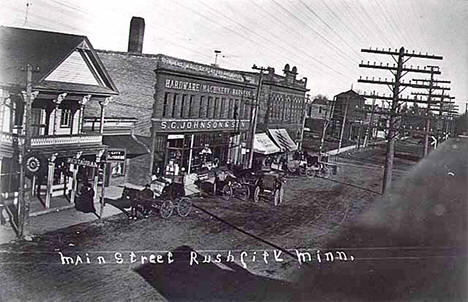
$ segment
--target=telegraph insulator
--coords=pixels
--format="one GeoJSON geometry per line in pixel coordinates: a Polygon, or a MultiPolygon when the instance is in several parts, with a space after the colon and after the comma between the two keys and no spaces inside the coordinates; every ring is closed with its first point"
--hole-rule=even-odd
{"type": "Polygon", "coordinates": [[[361,60],[361,64],[363,64],[363,60],[361,60]]]}
{"type": "Polygon", "coordinates": [[[381,81],[381,78],[379,76],[378,80],[381,81]]]}
{"type": "Polygon", "coordinates": [[[385,81],[387,81],[387,78],[385,78],[385,81]]]}
{"type": "Polygon", "coordinates": [[[368,76],[366,76],[366,80],[368,80],[368,76]]]}
{"type": "Polygon", "coordinates": [[[389,64],[388,61],[386,65],[388,68],[389,64]]]}
{"type": "Polygon", "coordinates": [[[370,61],[367,61],[367,64],[370,65],[370,61]]]}
{"type": "Polygon", "coordinates": [[[421,52],[419,52],[419,55],[421,55],[421,52]]]}
{"type": "Polygon", "coordinates": [[[415,50],[413,50],[412,52],[414,55],[415,51],[415,50]]]}
{"type": "Polygon", "coordinates": [[[380,66],[382,66],[382,62],[380,62],[380,66]]]}
{"type": "Polygon", "coordinates": [[[426,53],[426,57],[428,55],[427,51],[426,53]]]}
{"type": "Polygon", "coordinates": [[[395,52],[398,52],[398,49],[395,49],[395,52]]]}
{"type": "Polygon", "coordinates": [[[420,68],[419,64],[417,67],[417,70],[421,69],[420,68]]]}
{"type": "Polygon", "coordinates": [[[375,67],[376,63],[375,60],[373,64],[375,67]]]}
{"type": "Polygon", "coordinates": [[[388,50],[390,53],[391,49],[391,48],[389,48],[388,50]]]}
{"type": "Polygon", "coordinates": [[[372,80],[374,80],[374,77],[372,77],[372,80]]]}

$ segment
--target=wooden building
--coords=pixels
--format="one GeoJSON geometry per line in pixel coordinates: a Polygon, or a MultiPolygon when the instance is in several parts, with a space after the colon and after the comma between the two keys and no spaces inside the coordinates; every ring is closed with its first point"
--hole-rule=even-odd
{"type": "Polygon", "coordinates": [[[83,129],[83,114],[85,106],[96,105],[99,109],[100,116],[104,115],[105,107],[118,92],[88,39],[84,36],[9,27],[0,27],[0,100],[1,148],[0,152],[1,172],[1,189],[2,203],[17,195],[19,180],[19,151],[24,141],[25,119],[25,95],[27,74],[24,70],[29,63],[33,67],[32,82],[33,97],[31,117],[31,149],[26,151],[24,162],[26,173],[32,185],[31,192],[35,197],[32,202],[42,202],[43,207],[49,208],[54,206],[51,202],[51,196],[64,195],[73,201],[79,182],[89,182],[97,185],[95,167],[105,149],[102,140],[103,123],[99,124],[99,131],[91,133],[83,129]]]}

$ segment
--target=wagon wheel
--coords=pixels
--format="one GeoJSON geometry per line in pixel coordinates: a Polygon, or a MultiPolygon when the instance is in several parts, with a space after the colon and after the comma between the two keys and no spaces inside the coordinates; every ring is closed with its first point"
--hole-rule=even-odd
{"type": "Polygon", "coordinates": [[[288,166],[287,168],[289,173],[293,174],[296,173],[297,170],[296,167],[292,166],[288,166]]]}
{"type": "Polygon", "coordinates": [[[250,195],[250,189],[249,185],[245,184],[241,184],[240,186],[241,187],[237,189],[236,194],[236,195],[239,199],[243,201],[247,201],[249,199],[250,195]]]}
{"type": "Polygon", "coordinates": [[[306,168],[306,173],[307,177],[313,177],[315,174],[315,172],[312,168],[308,167],[310,168],[306,168]]]}
{"type": "Polygon", "coordinates": [[[307,171],[307,168],[303,166],[299,166],[298,171],[299,169],[299,174],[302,176],[306,175],[307,171]]]}
{"type": "Polygon", "coordinates": [[[168,200],[163,200],[159,209],[161,217],[163,218],[167,218],[171,216],[173,212],[174,205],[173,205],[172,201],[168,200]]]}
{"type": "Polygon", "coordinates": [[[227,184],[222,187],[222,192],[221,198],[225,200],[229,200],[232,196],[233,195],[233,191],[231,185],[227,184]]]}
{"type": "Polygon", "coordinates": [[[260,190],[261,190],[259,186],[256,186],[254,192],[253,196],[253,200],[256,204],[259,201],[260,197],[260,190]]]}
{"type": "Polygon", "coordinates": [[[186,197],[181,197],[183,198],[180,198],[177,204],[177,211],[179,216],[184,217],[188,216],[191,211],[192,205],[192,203],[190,199],[186,197]]]}
{"type": "Polygon", "coordinates": [[[279,206],[282,202],[283,200],[284,190],[282,186],[280,188],[275,190],[274,197],[274,204],[275,206],[279,206]]]}

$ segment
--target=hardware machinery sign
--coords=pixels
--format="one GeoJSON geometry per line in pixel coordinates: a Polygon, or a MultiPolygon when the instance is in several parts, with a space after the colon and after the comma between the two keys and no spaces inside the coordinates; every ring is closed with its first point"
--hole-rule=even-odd
{"type": "Polygon", "coordinates": [[[205,120],[201,119],[153,119],[153,124],[155,131],[160,132],[170,132],[211,131],[215,130],[220,131],[244,131],[248,130],[250,120],[219,119],[209,119],[205,120]]]}

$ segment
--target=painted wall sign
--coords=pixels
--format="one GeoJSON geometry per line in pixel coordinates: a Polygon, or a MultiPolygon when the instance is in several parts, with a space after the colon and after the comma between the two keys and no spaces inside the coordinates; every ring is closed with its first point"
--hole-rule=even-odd
{"type": "Polygon", "coordinates": [[[98,166],[99,165],[95,162],[90,161],[81,159],[71,158],[67,158],[67,163],[73,164],[90,167],[97,168],[98,166]]]}
{"type": "MultiPolygon", "coordinates": [[[[241,73],[239,73],[214,67],[205,65],[183,60],[165,56],[160,56],[160,62],[164,65],[174,68],[180,69],[186,71],[192,71],[200,73],[206,74],[224,79],[233,80],[243,82],[244,78],[242,77],[241,73]]],[[[250,83],[255,83],[255,78],[249,75],[244,75],[245,79],[250,83]]]]}
{"type": "Polygon", "coordinates": [[[155,131],[164,132],[175,132],[206,131],[212,131],[216,130],[221,131],[244,131],[248,129],[250,121],[248,120],[218,119],[220,120],[210,119],[206,120],[200,119],[153,119],[153,124],[155,131]]]}
{"type": "Polygon", "coordinates": [[[125,161],[126,157],[126,151],[123,149],[108,149],[106,153],[106,161],[125,161]]]}
{"type": "Polygon", "coordinates": [[[217,94],[240,96],[251,97],[253,91],[245,89],[235,89],[230,87],[210,85],[208,84],[203,84],[195,82],[190,82],[171,79],[165,79],[165,88],[172,89],[197,92],[217,94]]]}

